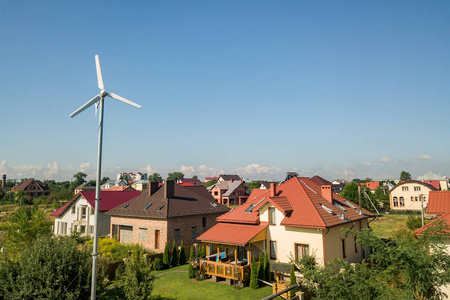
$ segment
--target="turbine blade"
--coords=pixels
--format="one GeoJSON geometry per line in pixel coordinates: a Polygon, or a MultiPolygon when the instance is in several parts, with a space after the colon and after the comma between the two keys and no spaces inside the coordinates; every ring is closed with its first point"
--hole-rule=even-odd
{"type": "Polygon", "coordinates": [[[71,118],[75,117],[77,115],[92,105],[100,100],[101,98],[100,94],[98,95],[97,95],[75,111],[71,114],[70,115],[71,118]]]}
{"type": "Polygon", "coordinates": [[[142,106],[135,103],[120,96],[113,93],[107,93],[107,97],[108,96],[112,98],[122,102],[130,105],[140,109],[142,106]]]}
{"type": "Polygon", "coordinates": [[[95,55],[96,67],[98,83],[98,86],[100,90],[104,90],[104,85],[102,75],[99,59],[99,56],[97,55],[95,55]]]}

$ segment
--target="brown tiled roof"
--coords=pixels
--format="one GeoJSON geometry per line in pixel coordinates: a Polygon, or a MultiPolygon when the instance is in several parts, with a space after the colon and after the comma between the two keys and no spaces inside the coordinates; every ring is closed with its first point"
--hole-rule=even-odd
{"type": "Polygon", "coordinates": [[[268,222],[261,222],[261,224],[255,225],[234,224],[228,223],[219,223],[214,226],[204,233],[197,238],[197,240],[204,241],[229,244],[246,245],[250,241],[263,230],[268,226],[268,222]]]}
{"type": "Polygon", "coordinates": [[[427,213],[430,214],[438,214],[438,215],[446,213],[450,213],[450,191],[430,191],[429,194],[428,198],[427,213]]]}
{"type": "Polygon", "coordinates": [[[323,185],[332,185],[330,184],[332,183],[327,180],[317,175],[316,175],[309,179],[318,185],[320,186],[323,185]]]}
{"type": "Polygon", "coordinates": [[[276,189],[277,193],[277,197],[270,197],[270,190],[266,190],[254,189],[248,199],[246,203],[217,218],[217,222],[226,222],[248,224],[259,224],[259,214],[258,210],[267,200],[280,210],[286,213],[281,225],[296,227],[323,228],[322,229],[374,216],[368,211],[363,209],[363,214],[361,215],[356,205],[348,201],[336,194],[333,194],[333,205],[321,196],[321,187],[313,182],[310,178],[302,177],[294,177],[280,184],[276,189]]]}
{"type": "Polygon", "coordinates": [[[141,195],[116,208],[111,210],[106,214],[114,215],[147,217],[156,218],[168,218],[185,216],[224,213],[229,211],[229,208],[217,203],[210,193],[202,186],[191,186],[187,187],[173,184],[174,192],[173,197],[165,198],[164,193],[166,182],[152,195],[148,195],[150,187],[144,190],[141,195]]]}
{"type": "Polygon", "coordinates": [[[450,212],[449,212],[437,218],[431,222],[428,223],[424,226],[416,230],[414,233],[417,236],[423,235],[424,231],[429,228],[435,224],[439,221],[444,221],[446,225],[446,226],[443,230],[444,232],[449,233],[450,233],[450,212]]]}
{"type": "Polygon", "coordinates": [[[229,175],[221,174],[223,175],[219,175],[219,179],[221,177],[223,180],[228,181],[233,180],[231,179],[236,180],[241,180],[241,178],[237,175],[229,175]]]}
{"type": "Polygon", "coordinates": [[[22,182],[20,185],[16,186],[13,187],[12,190],[13,191],[23,190],[34,181],[42,190],[47,190],[49,189],[47,185],[40,181],[33,178],[29,178],[22,182]]]}

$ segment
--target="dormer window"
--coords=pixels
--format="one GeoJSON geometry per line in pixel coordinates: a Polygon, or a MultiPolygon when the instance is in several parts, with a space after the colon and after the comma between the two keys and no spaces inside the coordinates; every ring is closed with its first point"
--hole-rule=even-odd
{"type": "Polygon", "coordinates": [[[275,208],[273,207],[269,207],[269,224],[274,225],[276,224],[275,213],[275,208]]]}

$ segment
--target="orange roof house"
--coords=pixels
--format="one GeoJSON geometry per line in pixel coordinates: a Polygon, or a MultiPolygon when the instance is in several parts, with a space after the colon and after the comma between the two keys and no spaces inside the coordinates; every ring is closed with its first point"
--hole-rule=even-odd
{"type": "Polygon", "coordinates": [[[368,227],[368,219],[375,216],[365,209],[361,210],[353,203],[332,192],[331,183],[317,176],[314,180],[304,177],[293,177],[277,186],[273,182],[268,189],[254,189],[245,204],[239,206],[217,218],[218,224],[198,237],[199,241],[209,243],[207,259],[201,262],[208,274],[231,279],[237,279],[217,274],[213,274],[215,269],[207,266],[228,261],[243,268],[242,274],[246,274],[245,265],[253,257],[258,258],[261,252],[268,252],[271,262],[289,263],[292,258],[296,260],[307,254],[314,254],[319,263],[324,264],[336,258],[340,258],[352,262],[358,262],[368,254],[367,250],[356,244],[353,238],[342,233],[340,229],[349,228],[360,230],[368,227]]]}
{"type": "Polygon", "coordinates": [[[427,208],[427,213],[429,214],[433,214],[442,215],[446,213],[450,213],[450,191],[430,191],[429,194],[429,202],[427,208]]]}

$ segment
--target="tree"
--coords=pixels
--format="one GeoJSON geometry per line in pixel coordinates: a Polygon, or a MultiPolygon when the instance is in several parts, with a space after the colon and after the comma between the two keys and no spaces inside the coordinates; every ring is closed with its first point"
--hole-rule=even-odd
{"type": "MultiPolygon", "coordinates": [[[[90,296],[91,271],[92,267],[91,249],[84,247],[79,247],[74,239],[67,237],[60,237],[42,236],[31,244],[29,248],[25,248],[19,255],[12,255],[8,251],[0,252],[0,299],[88,299],[90,296]]],[[[100,257],[97,287],[97,294],[100,298],[105,285],[104,274],[103,261],[100,257]]]]}
{"type": "Polygon", "coordinates": [[[262,280],[265,280],[264,262],[264,258],[262,253],[260,252],[259,260],[258,265],[257,271],[258,275],[258,278],[262,280]]]}
{"type": "Polygon", "coordinates": [[[217,183],[217,180],[215,179],[213,179],[205,183],[204,184],[205,188],[206,188],[213,185],[217,183]]]}
{"type": "Polygon", "coordinates": [[[198,181],[198,177],[199,176],[195,175],[191,177],[193,178],[191,179],[197,179],[198,181]]]}
{"type": "Polygon", "coordinates": [[[167,181],[168,180],[172,180],[176,181],[180,179],[183,179],[184,178],[184,174],[181,172],[174,172],[172,173],[168,173],[167,181]]]}
{"type": "MultiPolygon", "coordinates": [[[[296,277],[295,274],[295,268],[294,264],[291,265],[290,278],[290,286],[291,286],[297,283],[296,277]]],[[[290,298],[293,298],[297,289],[293,289],[291,290],[290,291],[290,298]]]]}
{"type": "Polygon", "coordinates": [[[254,256],[252,259],[251,268],[250,285],[249,283],[250,288],[256,289],[259,287],[258,278],[257,267],[256,262],[254,256]]]}
{"type": "Polygon", "coordinates": [[[351,183],[346,184],[340,196],[352,202],[357,204],[358,202],[358,183],[354,181],[350,182],[351,183]]]}
{"type": "Polygon", "coordinates": [[[178,255],[176,246],[175,241],[173,241],[173,245],[171,255],[171,266],[174,267],[178,266],[178,255]]]}
{"type": "Polygon", "coordinates": [[[75,179],[76,180],[72,183],[72,187],[76,187],[80,185],[85,182],[87,181],[85,179],[87,176],[88,175],[82,172],[79,172],[73,175],[73,176],[75,179]]]}
{"type": "Polygon", "coordinates": [[[420,216],[413,216],[411,215],[407,217],[409,218],[405,221],[406,226],[412,231],[414,231],[421,227],[422,227],[422,221],[420,216]]]}
{"type": "Polygon", "coordinates": [[[270,282],[271,280],[270,262],[268,254],[268,251],[266,251],[265,254],[264,264],[265,278],[266,281],[270,282]]]}
{"type": "Polygon", "coordinates": [[[156,173],[151,174],[148,178],[149,182],[163,182],[163,179],[160,174],[156,173]]]}
{"type": "Polygon", "coordinates": [[[143,300],[147,299],[151,299],[151,292],[153,288],[154,278],[151,274],[151,265],[147,263],[142,251],[134,251],[131,256],[126,260],[125,267],[123,273],[119,275],[119,277],[123,283],[123,294],[121,298],[130,299],[128,300],[136,299],[143,300]]]}
{"type": "Polygon", "coordinates": [[[101,185],[105,184],[106,182],[110,180],[110,178],[108,177],[103,177],[101,180],[101,185]]]}
{"type": "Polygon", "coordinates": [[[194,247],[191,246],[190,250],[190,254],[189,261],[192,262],[195,260],[194,247]]]}
{"type": "Polygon", "coordinates": [[[246,186],[249,193],[251,193],[252,190],[259,187],[261,185],[261,181],[259,180],[255,181],[253,181],[246,183],[246,186]]]}
{"type": "Polygon", "coordinates": [[[446,251],[443,240],[449,238],[448,234],[443,231],[445,224],[436,221],[436,225],[432,226],[425,230],[422,237],[415,238],[409,231],[399,235],[394,239],[385,241],[376,237],[371,229],[365,229],[361,231],[349,230],[342,230],[345,234],[355,236],[357,244],[361,244],[371,249],[369,260],[374,264],[370,268],[365,261],[353,266],[346,261],[336,260],[324,267],[314,266],[310,269],[300,268],[302,273],[309,288],[315,292],[316,298],[323,299],[441,299],[442,293],[438,287],[450,283],[449,269],[450,261],[450,256],[446,251]]]}
{"type": "Polygon", "coordinates": [[[164,268],[168,268],[170,266],[169,249],[168,243],[166,241],[163,255],[163,264],[164,268]]]}
{"type": "Polygon", "coordinates": [[[184,265],[186,262],[186,257],[184,247],[183,241],[181,241],[180,251],[179,256],[179,263],[180,265],[184,265]]]}
{"type": "Polygon", "coordinates": [[[400,181],[404,181],[411,180],[411,174],[409,172],[403,171],[402,171],[400,175],[400,181]]]}

